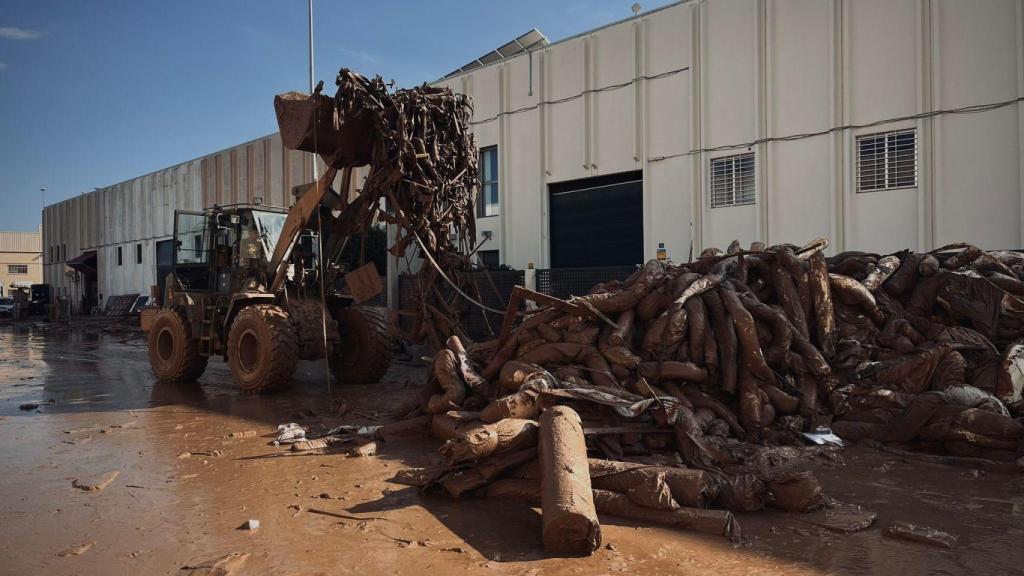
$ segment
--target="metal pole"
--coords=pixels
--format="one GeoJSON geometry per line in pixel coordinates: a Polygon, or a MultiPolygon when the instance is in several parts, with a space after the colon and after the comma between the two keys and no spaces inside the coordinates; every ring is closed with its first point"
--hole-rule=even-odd
{"type": "MultiPolygon", "coordinates": [[[[309,71],[309,91],[312,96],[314,90],[315,84],[314,78],[315,76],[314,65],[314,42],[313,19],[313,0],[308,0],[308,49],[309,71]]],[[[312,175],[315,181],[318,177],[317,163],[316,160],[317,156],[315,152],[312,156],[312,175]]]]}

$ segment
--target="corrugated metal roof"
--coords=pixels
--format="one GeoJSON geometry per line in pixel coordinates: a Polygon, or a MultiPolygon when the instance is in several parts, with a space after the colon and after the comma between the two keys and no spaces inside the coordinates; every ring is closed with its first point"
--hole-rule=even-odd
{"type": "Polygon", "coordinates": [[[11,252],[42,253],[42,247],[41,234],[38,232],[6,232],[0,231],[0,252],[11,252]]]}

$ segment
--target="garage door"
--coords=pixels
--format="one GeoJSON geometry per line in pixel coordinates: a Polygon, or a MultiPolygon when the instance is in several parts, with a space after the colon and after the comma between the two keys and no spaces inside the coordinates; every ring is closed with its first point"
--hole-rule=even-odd
{"type": "Polygon", "coordinates": [[[643,262],[643,197],[642,172],[637,171],[553,184],[549,185],[550,234],[551,268],[631,265],[643,262]]]}

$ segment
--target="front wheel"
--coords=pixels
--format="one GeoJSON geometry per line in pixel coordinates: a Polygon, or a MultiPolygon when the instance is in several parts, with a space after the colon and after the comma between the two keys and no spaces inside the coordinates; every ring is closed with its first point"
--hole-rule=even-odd
{"type": "Polygon", "coordinates": [[[344,384],[372,384],[380,381],[390,366],[393,351],[385,309],[375,307],[353,306],[337,310],[334,317],[338,324],[340,340],[329,360],[331,370],[337,380],[344,384]]]}
{"type": "Polygon", "coordinates": [[[162,309],[157,314],[148,335],[148,355],[152,369],[158,380],[165,382],[187,382],[196,380],[204,373],[209,358],[199,354],[197,341],[191,337],[187,322],[179,312],[173,309],[162,309]]]}
{"type": "Polygon", "coordinates": [[[277,305],[257,304],[243,308],[230,327],[227,353],[229,365],[233,378],[242,391],[249,393],[258,393],[285,386],[290,382],[299,357],[298,338],[295,328],[285,310],[277,305]]]}

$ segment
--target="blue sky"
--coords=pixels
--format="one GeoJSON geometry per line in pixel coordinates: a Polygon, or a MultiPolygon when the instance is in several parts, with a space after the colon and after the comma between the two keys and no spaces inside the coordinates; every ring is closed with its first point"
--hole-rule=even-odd
{"type": "MultiPolygon", "coordinates": [[[[44,0],[3,0],[0,10],[0,230],[30,230],[38,226],[42,201],[39,189],[45,186],[47,204],[184,161],[276,131],[271,98],[278,92],[307,89],[306,0],[94,0],[89,2],[44,0]]],[[[524,0],[509,2],[436,0],[359,2],[335,0],[316,0],[316,75],[331,89],[338,68],[346,66],[368,74],[378,73],[403,87],[432,81],[536,26],[553,41],[629,16],[631,0],[556,1],[524,0]]]]}

